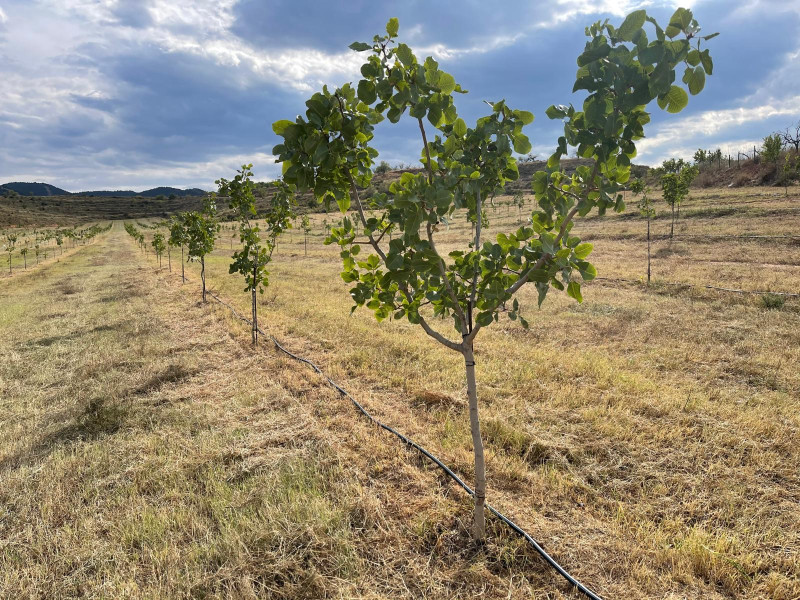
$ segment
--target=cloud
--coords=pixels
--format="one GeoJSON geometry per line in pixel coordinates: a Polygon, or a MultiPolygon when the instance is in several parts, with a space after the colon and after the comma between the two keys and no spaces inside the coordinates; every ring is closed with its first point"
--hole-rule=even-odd
{"type": "MultiPolygon", "coordinates": [[[[161,183],[207,186],[242,162],[259,159],[258,177],[277,174],[269,155],[275,139],[269,123],[304,112],[304,99],[323,84],[338,84],[357,79],[364,56],[346,49],[353,40],[367,41],[382,30],[389,16],[399,16],[402,38],[411,42],[419,58],[432,53],[471,93],[457,99],[460,113],[469,123],[487,111],[482,101],[506,98],[511,106],[532,110],[539,118],[527,131],[539,151],[548,155],[561,126],[542,117],[547,105],[582,101],[570,92],[576,67],[574,58],[584,46],[583,27],[593,20],[609,17],[615,22],[631,9],[644,7],[663,22],[679,2],[671,0],[560,0],[556,2],[510,0],[501,7],[481,0],[441,1],[415,0],[389,5],[371,0],[321,3],[313,0],[0,0],[0,138],[0,179],[44,178],[69,189],[93,187],[147,187],[161,183]]],[[[776,0],[760,0],[758,20],[742,0],[729,3],[693,2],[700,23],[724,31],[713,43],[715,71],[701,97],[693,98],[682,119],[655,110],[640,157],[650,162],[677,149],[723,144],[727,140],[759,140],[800,96],[799,12],[776,0]],[[759,119],[755,115],[769,107],[778,110],[759,119]]],[[[410,163],[418,161],[420,145],[413,122],[395,127],[380,125],[375,138],[383,160],[410,163]]]]}

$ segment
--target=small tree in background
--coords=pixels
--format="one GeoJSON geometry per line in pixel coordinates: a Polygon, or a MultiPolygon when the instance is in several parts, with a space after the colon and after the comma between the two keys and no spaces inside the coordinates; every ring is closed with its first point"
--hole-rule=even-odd
{"type": "Polygon", "coordinates": [[[228,269],[230,273],[238,272],[245,277],[245,291],[251,292],[252,327],[252,343],[258,344],[257,291],[262,294],[269,283],[267,266],[271,260],[278,236],[289,227],[291,215],[290,197],[278,191],[272,197],[270,209],[265,218],[266,241],[261,242],[259,225],[252,220],[257,215],[254,192],[252,164],[242,166],[232,181],[221,179],[217,180],[218,194],[229,198],[229,206],[239,223],[239,237],[243,248],[233,254],[233,261],[228,269]]]}
{"type": "Polygon", "coordinates": [[[14,233],[6,233],[6,241],[5,248],[8,253],[9,276],[12,274],[12,254],[15,248],[18,238],[18,234],[14,233]]]}
{"type": "Polygon", "coordinates": [[[466,92],[430,57],[420,62],[406,44],[397,44],[398,20],[393,18],[386,26],[387,36],[375,36],[372,43],[354,42],[352,50],[370,52],[357,85],[346,84],[331,91],[327,86],[307,100],[305,117],[274,122],[273,129],[284,141],[272,150],[283,165],[283,181],[291,192],[312,190],[319,202],[336,202],[344,216],[325,242],[340,245],[344,281],[355,285],[349,290],[356,306],[368,306],[379,320],[407,318],[444,346],[464,356],[475,469],[474,537],[481,540],[485,537],[486,476],[478,410],[474,342],[480,330],[498,320],[504,303],[514,300],[508,316],[526,326],[516,294],[525,283],[536,283],[540,305],[551,286],[581,302],[581,288],[576,273],[584,280],[594,279],[597,270],[585,260],[593,247],[570,234],[573,218],[594,210],[625,209],[620,192],[629,179],[631,159],[636,155],[635,141],[644,136],[643,127],[651,119],[644,107],[656,97],[660,107],[674,114],[688,105],[687,91],[673,84],[677,65],[685,63],[684,81],[693,95],[701,91],[712,64],[708,51],[700,48],[699,27],[688,9],[675,11],[665,31],[643,9],[631,13],[618,29],[600,21],[585,30],[589,40],[579,58],[575,89],[589,91],[581,110],[571,106],[550,106],[546,115],[563,122],[564,132],[545,169],[533,175],[533,188],[539,210],[532,214],[532,226],[498,234],[494,240],[483,240],[484,202],[519,175],[514,153],[528,154],[532,146],[521,130],[534,119],[530,112],[510,109],[503,100],[489,103],[490,112],[471,128],[459,117],[452,95],[466,92]],[[407,113],[420,131],[424,173],[405,173],[385,192],[372,195],[367,206],[378,214],[367,218],[359,190],[370,186],[377,150],[370,145],[375,125],[385,118],[395,124],[407,113]],[[457,211],[476,227],[469,248],[442,254],[435,243],[440,222],[453,218],[457,211]],[[362,259],[351,219],[346,214],[353,202],[372,253],[362,259]],[[568,176],[561,170],[561,157],[567,155],[569,146],[577,147],[578,155],[591,161],[568,176]],[[451,319],[456,335],[454,340],[428,324],[431,318],[451,319]],[[655,39],[650,42],[643,28],[647,21],[654,25],[655,39]],[[387,244],[384,237],[396,224],[400,234],[387,244]],[[427,136],[425,120],[436,130],[432,139],[427,136]]]}
{"type": "Polygon", "coordinates": [[[311,227],[310,220],[307,214],[304,214],[301,219],[301,226],[303,230],[304,234],[304,256],[308,257],[307,256],[307,247],[308,237],[311,232],[311,227]]]}
{"type": "Polygon", "coordinates": [[[186,243],[188,250],[188,260],[192,261],[199,260],[201,265],[202,301],[206,302],[205,256],[213,251],[215,240],[220,228],[217,218],[216,205],[213,196],[205,199],[202,211],[185,212],[182,217],[186,233],[186,243]]]}
{"type": "Polygon", "coordinates": [[[776,133],[775,134],[769,135],[764,138],[761,154],[765,162],[773,164],[776,164],[780,156],[783,145],[783,140],[780,134],[776,133]]]}
{"type": "Polygon", "coordinates": [[[679,214],[680,206],[684,200],[688,195],[691,183],[697,175],[698,171],[697,167],[690,165],[679,159],[681,164],[678,171],[668,171],[663,174],[660,179],[664,200],[671,206],[670,238],[674,238],[674,227],[679,214]]]}
{"type": "Polygon", "coordinates": [[[179,214],[171,218],[169,228],[170,236],[169,234],[168,245],[175,247],[180,247],[181,251],[181,267],[182,283],[185,283],[185,266],[184,247],[187,242],[187,234],[183,214],[179,214]]]}
{"type": "Polygon", "coordinates": [[[647,283],[649,284],[651,280],[651,230],[650,226],[651,218],[655,216],[655,210],[649,196],[651,189],[646,186],[643,179],[636,179],[631,184],[630,189],[634,196],[641,196],[639,201],[637,207],[641,215],[645,217],[647,221],[647,283]]]}
{"type": "Polygon", "coordinates": [[[29,250],[27,246],[23,246],[25,247],[21,248],[20,253],[23,257],[24,261],[24,270],[27,270],[27,254],[29,250]]]}
{"type": "Polygon", "coordinates": [[[153,236],[151,243],[157,258],[160,270],[162,263],[162,255],[166,248],[166,244],[165,241],[164,236],[161,232],[156,232],[153,236]]]}

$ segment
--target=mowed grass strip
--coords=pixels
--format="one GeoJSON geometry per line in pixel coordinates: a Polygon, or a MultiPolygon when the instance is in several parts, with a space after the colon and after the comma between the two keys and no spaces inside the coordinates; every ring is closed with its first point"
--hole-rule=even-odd
{"type": "MultiPolygon", "coordinates": [[[[586,286],[582,306],[554,291],[540,311],[535,308],[535,291],[522,294],[531,331],[506,321],[491,327],[477,342],[479,393],[487,442],[490,500],[514,516],[583,579],[615,598],[705,597],[796,598],[800,593],[800,419],[800,310],[795,299],[773,307],[760,298],[660,286],[657,281],[650,289],[600,282],[586,286]]],[[[461,357],[440,348],[408,322],[375,323],[366,309],[349,316],[348,286],[340,281],[337,248],[322,246],[322,220],[332,221],[336,215],[320,215],[305,258],[302,233],[296,231],[281,240],[271,271],[271,285],[261,300],[261,324],[302,354],[318,361],[380,417],[430,446],[469,479],[472,462],[461,357]]],[[[797,244],[727,240],[694,244],[676,240],[698,261],[681,260],[681,251],[658,257],[656,274],[692,283],[728,283],[732,288],[800,290],[797,244]],[[737,258],[753,262],[753,266],[733,264],[737,258]],[[709,269],[712,259],[726,263],[709,269]]],[[[633,241],[596,239],[593,258],[602,276],[641,277],[645,267],[643,237],[633,241]]],[[[247,313],[248,300],[238,279],[228,274],[230,246],[224,242],[208,261],[210,286],[247,313]]],[[[771,194],[747,196],[737,190],[728,197],[732,204],[768,202],[772,210],[788,209],[779,229],[798,230],[798,217],[790,209],[797,199],[771,194]]],[[[440,248],[464,247],[469,229],[452,225],[440,248]]],[[[772,218],[755,218],[744,233],[771,234],[772,218]]],[[[717,233],[743,232],[723,215],[712,222],[717,233]]],[[[723,206],[725,191],[710,191],[696,205],[723,206]]],[[[620,234],[631,222],[612,216],[604,233],[620,234]]],[[[517,210],[502,206],[495,219],[515,220],[517,210]]],[[[679,225],[684,233],[695,233],[694,221],[679,225]]],[[[640,236],[645,224],[639,219],[635,226],[640,236]]]]}
{"type": "Polygon", "coordinates": [[[568,597],[563,585],[517,540],[496,526],[487,548],[473,549],[463,517],[469,514],[469,502],[415,456],[364,423],[314,373],[264,347],[254,353],[227,312],[197,302],[190,290],[144,261],[118,222],[108,236],[30,277],[9,279],[0,294],[0,598],[472,598],[479,594],[493,598],[568,597]]]}

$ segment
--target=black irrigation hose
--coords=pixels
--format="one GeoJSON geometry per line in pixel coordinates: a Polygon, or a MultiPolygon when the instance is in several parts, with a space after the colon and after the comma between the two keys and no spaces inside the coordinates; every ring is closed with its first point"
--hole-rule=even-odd
{"type": "MultiPolygon", "coordinates": [[[[473,489],[467,484],[451,469],[437,457],[420,445],[395,429],[385,424],[373,416],[352,396],[343,388],[323,372],[314,362],[295,354],[283,347],[275,337],[266,333],[259,327],[257,331],[271,340],[278,349],[290,357],[308,365],[343,396],[349,399],[352,403],[364,416],[382,429],[394,435],[407,445],[415,449],[435,464],[471,496],[475,494],[473,489]]],[[[600,596],[596,594],[577,580],[543,549],[532,536],[494,507],[487,503],[485,508],[527,541],[542,558],[556,571],[573,586],[586,596],[592,600],[603,600],[600,596]]],[[[237,312],[235,308],[210,291],[206,291],[208,295],[227,308],[238,318],[252,327],[252,321],[237,312]]]]}

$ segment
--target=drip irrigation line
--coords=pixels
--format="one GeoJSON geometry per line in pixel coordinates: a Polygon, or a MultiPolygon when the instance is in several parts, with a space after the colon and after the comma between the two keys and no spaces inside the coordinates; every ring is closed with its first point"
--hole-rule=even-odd
{"type": "MultiPolygon", "coordinates": [[[[800,297],[800,293],[746,290],[727,288],[709,285],[701,285],[686,283],[657,281],[659,282],[651,282],[653,286],[663,285],[681,287],[708,289],[732,293],[759,295],[770,295],[786,297],[800,297]]],[[[619,278],[614,278],[596,277],[595,281],[623,282],[628,283],[639,284],[643,282],[638,280],[619,278]]]]}
{"type": "MultiPolygon", "coordinates": [[[[269,338],[279,350],[295,360],[305,363],[328,382],[328,384],[349,400],[364,416],[380,428],[394,435],[404,443],[418,451],[443,471],[469,495],[474,497],[475,491],[440,459],[425,448],[399,431],[381,421],[369,413],[363,405],[341,386],[323,372],[320,367],[310,360],[293,353],[284,347],[276,338],[257,327],[257,331],[262,335],[269,338]]],[[[600,596],[589,589],[576,579],[548,554],[534,538],[517,524],[487,502],[486,509],[516,533],[525,539],[546,562],[568,582],[584,595],[592,600],[603,600],[600,596]]],[[[218,302],[226,307],[239,319],[252,327],[252,321],[238,312],[234,307],[220,298],[211,291],[207,291],[208,295],[218,302]]]]}

